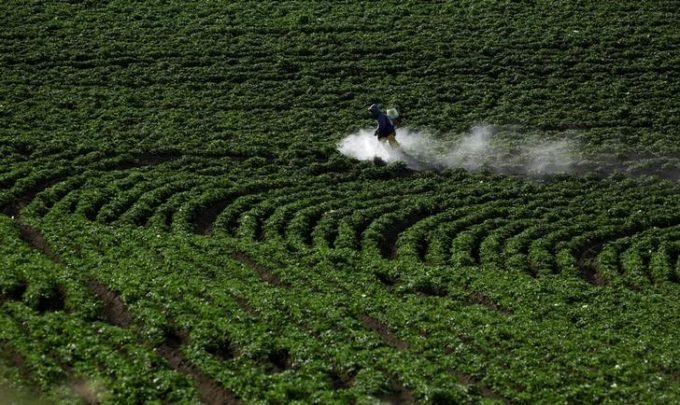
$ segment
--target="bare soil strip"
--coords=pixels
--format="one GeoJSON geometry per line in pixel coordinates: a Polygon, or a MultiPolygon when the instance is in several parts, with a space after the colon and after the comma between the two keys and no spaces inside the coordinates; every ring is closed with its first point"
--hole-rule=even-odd
{"type": "Polygon", "coordinates": [[[416,223],[429,215],[433,215],[433,213],[428,211],[415,214],[403,219],[400,221],[390,225],[390,226],[384,233],[382,239],[379,244],[379,247],[382,257],[389,260],[393,260],[397,258],[398,250],[397,245],[397,241],[400,235],[401,234],[416,223]]]}
{"type": "Polygon", "coordinates": [[[38,194],[48,188],[66,179],[64,176],[59,176],[54,178],[41,181],[36,184],[28,190],[22,195],[16,198],[2,209],[2,212],[9,216],[18,217],[21,210],[27,206],[36,196],[38,194]]]}
{"type": "Polygon", "coordinates": [[[131,325],[132,318],[127,308],[120,297],[115,293],[99,282],[95,280],[91,280],[88,284],[88,286],[97,297],[99,298],[103,305],[101,315],[107,323],[123,328],[127,328],[131,325]]]}
{"type": "MultiPolygon", "coordinates": [[[[182,357],[180,348],[188,339],[186,334],[168,334],[165,341],[157,349],[158,353],[167,360],[170,366],[177,371],[189,376],[196,382],[201,399],[208,404],[239,404],[240,402],[236,395],[230,392],[218,382],[211,379],[182,357]]],[[[129,311],[119,296],[96,280],[92,280],[88,284],[89,288],[98,296],[103,303],[103,317],[111,324],[127,329],[133,321],[129,311]]]]}
{"type": "Polygon", "coordinates": [[[603,245],[603,243],[598,243],[586,248],[578,256],[578,265],[581,275],[590,283],[597,286],[604,286],[607,284],[607,280],[602,275],[597,272],[597,256],[598,252],[603,245]]]}
{"type": "Polygon", "coordinates": [[[33,227],[22,223],[19,223],[18,225],[21,237],[23,240],[44,254],[51,260],[56,263],[62,264],[62,260],[51,250],[40,231],[33,227]]]}
{"type": "MultiPolygon", "coordinates": [[[[25,192],[3,207],[0,211],[9,216],[18,217],[22,209],[26,207],[37,195],[52,186],[67,179],[66,175],[61,175],[50,179],[46,179],[38,182],[25,192]]],[[[141,154],[136,156],[131,160],[125,161],[115,166],[114,169],[121,170],[125,170],[133,168],[160,164],[165,162],[179,159],[183,155],[159,154],[141,154]]]]}
{"type": "Polygon", "coordinates": [[[231,203],[232,199],[226,199],[218,202],[212,205],[200,213],[193,223],[195,233],[202,235],[210,235],[213,230],[214,223],[218,215],[231,203]]]}
{"type": "Polygon", "coordinates": [[[181,352],[182,338],[173,336],[169,338],[157,348],[158,353],[176,370],[189,376],[194,380],[198,387],[199,395],[203,402],[210,405],[233,405],[241,403],[240,399],[233,393],[227,390],[223,385],[207,376],[184,358],[181,352]]]}
{"type": "Polygon", "coordinates": [[[208,236],[212,233],[215,221],[219,215],[223,211],[237,198],[246,195],[260,193],[268,190],[268,188],[261,185],[257,185],[253,186],[248,186],[238,192],[233,192],[230,196],[214,202],[203,210],[198,212],[193,223],[194,231],[196,234],[208,236]]]}
{"type": "MultiPolygon", "coordinates": [[[[158,352],[162,355],[175,370],[187,374],[197,383],[200,397],[206,404],[240,404],[240,400],[232,393],[228,391],[219,383],[211,379],[183,358],[178,345],[174,345],[170,342],[165,342],[158,348],[158,352]]],[[[93,279],[88,283],[89,287],[103,303],[103,316],[106,321],[114,325],[126,328],[130,326],[132,318],[121,298],[103,285],[93,279]]],[[[22,239],[38,250],[42,252],[54,262],[61,264],[62,260],[52,252],[41,233],[37,229],[19,222],[19,228],[22,239]]],[[[95,394],[80,380],[72,376],[71,372],[65,367],[65,371],[70,377],[72,389],[81,397],[86,404],[99,404],[95,394]]],[[[17,356],[15,363],[22,365],[24,360],[19,361],[17,356]]],[[[277,278],[271,280],[280,283],[277,278]]]]}
{"type": "Polygon", "coordinates": [[[288,286],[284,283],[274,274],[270,270],[256,262],[246,254],[242,252],[236,252],[232,255],[234,259],[243,264],[254,271],[260,276],[262,280],[276,287],[286,288],[288,286]]]}
{"type": "Polygon", "coordinates": [[[379,335],[385,343],[399,350],[404,350],[408,349],[408,343],[402,340],[396,336],[389,330],[387,326],[382,323],[374,318],[365,314],[361,314],[358,318],[363,325],[367,328],[373,331],[379,335]]]}

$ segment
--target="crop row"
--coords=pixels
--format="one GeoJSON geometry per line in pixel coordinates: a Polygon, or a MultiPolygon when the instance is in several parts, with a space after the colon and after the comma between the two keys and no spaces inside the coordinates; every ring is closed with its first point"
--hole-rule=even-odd
{"type": "Polygon", "coordinates": [[[605,6],[551,5],[551,17],[536,17],[531,10],[513,5],[460,5],[447,12],[435,5],[380,8],[377,4],[364,7],[315,5],[304,11],[280,5],[270,12],[192,4],[200,18],[178,17],[172,11],[157,9],[147,13],[122,4],[93,8],[71,4],[40,7],[30,11],[8,6],[1,65],[3,81],[2,128],[25,142],[8,147],[6,152],[24,155],[54,141],[53,132],[87,134],[76,143],[99,148],[98,141],[130,151],[138,149],[181,144],[187,150],[197,151],[226,145],[233,151],[245,142],[262,150],[287,149],[290,143],[300,148],[311,140],[329,146],[360,122],[367,122],[361,106],[377,99],[407,107],[414,126],[428,126],[440,131],[462,131],[480,120],[562,131],[570,129],[583,130],[577,135],[601,141],[610,139],[660,152],[677,151],[668,130],[677,125],[677,107],[668,102],[678,90],[674,74],[680,61],[673,51],[675,21],[666,4],[605,6]],[[331,122],[326,133],[319,133],[320,122],[331,122]],[[122,18],[132,11],[136,18],[122,18]]]}
{"type": "Polygon", "coordinates": [[[680,278],[678,182],[680,148],[677,142],[680,59],[677,14],[673,2],[450,2],[446,3],[318,2],[11,2],[0,4],[0,268],[0,387],[62,403],[206,402],[432,403],[513,402],[677,402],[680,351],[676,342],[680,278]],[[499,176],[489,169],[414,172],[401,163],[355,162],[337,152],[337,141],[372,124],[365,107],[376,102],[400,108],[404,125],[449,151],[478,122],[494,126],[493,144],[507,155],[555,140],[572,144],[572,174],[527,178],[522,159],[480,164],[513,176],[499,176]]]}
{"type": "MultiPolygon", "coordinates": [[[[329,399],[347,395],[380,395],[391,386],[382,386],[383,376],[401,374],[395,367],[417,364],[417,344],[408,362],[393,364],[394,358],[380,349],[386,345],[402,346],[403,338],[385,331],[385,322],[368,314],[374,311],[360,305],[338,306],[334,315],[327,310],[336,299],[334,288],[347,289],[345,282],[329,285],[324,276],[287,270],[279,274],[280,282],[261,281],[257,272],[272,272],[241,253],[236,254],[209,240],[181,242],[168,235],[149,238],[144,233],[105,231],[97,236],[83,234],[78,240],[60,241],[60,261],[84,271],[95,257],[99,258],[96,273],[108,292],[114,291],[129,312],[133,323],[115,321],[116,316],[104,317],[120,335],[109,340],[108,353],[130,341],[149,351],[153,365],[163,371],[163,357],[172,368],[178,355],[192,366],[176,367],[201,387],[199,374],[244,399],[268,391],[267,398],[283,400],[314,394],[329,399]],[[204,324],[193,322],[197,313],[215,319],[222,318],[225,322],[204,324]],[[217,256],[217,262],[208,265],[200,259],[205,248],[217,256]],[[297,298],[302,291],[310,291],[309,302],[300,302],[297,298]],[[328,369],[329,356],[337,356],[336,369],[328,369]],[[296,342],[306,342],[317,340],[318,345],[300,347],[296,342]],[[335,391],[338,378],[349,392],[335,391]],[[363,342],[365,354],[356,351],[355,342],[363,342]],[[193,281],[186,284],[185,275],[190,273],[193,281]],[[375,355],[384,358],[376,366],[375,355]],[[156,256],[147,256],[149,251],[156,251],[156,256]],[[248,385],[244,385],[244,376],[248,377],[248,385]],[[154,279],[146,278],[150,271],[154,279]],[[272,334],[280,338],[269,339],[272,334]]],[[[88,294],[88,283],[76,284],[63,294],[65,302],[71,302],[73,294],[88,294]]],[[[103,391],[114,398],[132,400],[111,387],[110,380],[102,380],[103,391]]],[[[167,394],[160,388],[135,393],[150,398],[167,394]]],[[[68,305],[55,311],[63,317],[77,316],[68,305]]],[[[28,294],[17,296],[20,303],[28,303],[28,294]]],[[[61,381],[61,377],[55,376],[46,385],[61,381]]],[[[96,322],[89,328],[93,331],[103,326],[96,322]]],[[[373,279],[374,288],[383,288],[373,279]]],[[[264,281],[278,278],[272,274],[264,281]]],[[[45,367],[30,365],[40,371],[45,367]]],[[[400,377],[394,384],[403,384],[400,377]]],[[[90,293],[90,301],[97,295],[90,293]]],[[[73,351],[81,353],[77,346],[73,351]]]]}
{"type": "MultiPolygon", "coordinates": [[[[379,180],[380,187],[372,189],[373,180],[358,180],[368,172],[379,172],[381,168],[304,177],[294,182],[285,178],[286,168],[253,182],[244,182],[234,176],[214,176],[215,170],[224,160],[160,159],[156,161],[132,161],[115,165],[107,172],[89,169],[58,169],[56,175],[45,170],[10,189],[16,198],[5,203],[5,211],[15,213],[38,197],[29,209],[43,216],[53,208],[64,207],[66,215],[76,215],[104,224],[158,225],[162,228],[283,243],[294,252],[316,247],[361,250],[366,257],[388,260],[409,258],[432,265],[471,266],[488,265],[533,276],[563,273],[577,275],[600,284],[631,268],[621,263],[613,273],[606,265],[600,273],[595,256],[609,244],[653,231],[662,233],[678,224],[672,185],[654,180],[655,192],[634,190],[635,183],[610,184],[610,190],[596,189],[597,197],[587,190],[594,180],[576,179],[528,186],[512,179],[478,181],[479,176],[465,175],[459,183],[437,182],[454,173],[414,175],[406,184],[403,178],[389,182],[379,180]]],[[[661,278],[657,269],[649,270],[649,261],[642,261],[643,273],[655,273],[660,282],[677,280],[673,264],[661,278]]]]}
{"type": "MultiPolygon", "coordinates": [[[[463,330],[421,315],[425,307],[443,315],[454,307],[467,309],[455,318],[464,326],[468,315],[500,322],[518,309],[491,289],[472,292],[465,286],[502,271],[543,277],[553,274],[576,275],[596,284],[622,283],[632,290],[670,288],[678,282],[677,213],[672,184],[650,179],[643,191],[637,187],[642,181],[614,182],[573,178],[544,183],[529,183],[516,179],[459,173],[411,175],[391,180],[371,180],[383,167],[300,178],[295,183],[275,172],[252,183],[218,175],[217,162],[209,159],[194,162],[177,160],[114,166],[111,171],[87,170],[46,183],[38,179],[17,197],[20,218],[38,214],[56,251],[41,257],[59,257],[50,267],[83,271],[69,288],[60,282],[44,287],[30,273],[22,283],[9,281],[2,294],[21,312],[30,307],[39,316],[63,315],[77,320],[68,327],[87,337],[103,319],[150,358],[150,370],[173,370],[182,378],[164,383],[179,395],[203,398],[214,390],[227,398],[254,398],[264,393],[269,399],[380,397],[384,395],[423,396],[413,369],[439,379],[428,383],[448,398],[469,398],[461,390],[467,385],[488,398],[516,397],[519,389],[498,373],[507,366],[499,364],[488,374],[474,364],[494,362],[482,335],[468,338],[463,330]],[[128,322],[92,309],[89,318],[72,309],[72,301],[81,295],[91,308],[111,307],[110,293],[130,313],[128,322]],[[453,363],[421,364],[415,359],[442,345],[453,348],[462,342],[467,349],[453,363]],[[193,323],[197,312],[205,319],[226,318],[222,332],[193,323]],[[385,347],[408,353],[399,363],[385,347]],[[45,289],[45,298],[33,300],[32,287],[45,289]],[[205,263],[203,255],[226,258],[216,263],[205,263]],[[221,283],[229,296],[213,298],[221,283]],[[382,298],[363,306],[364,295],[382,298]],[[194,276],[190,286],[183,284],[189,271],[194,276]],[[454,369],[454,386],[444,376],[454,369]],[[345,305],[338,306],[339,296],[350,296],[345,305]],[[64,227],[62,218],[72,218],[72,225],[64,227]],[[329,307],[337,308],[328,325],[329,307]],[[86,228],[97,229],[96,233],[81,233],[86,228]],[[274,333],[281,339],[261,339],[274,333]],[[354,346],[359,338],[363,351],[354,346]],[[417,322],[407,321],[409,312],[417,322]],[[456,182],[441,181],[455,176],[456,182]]],[[[5,345],[32,370],[55,370],[40,388],[50,397],[100,395],[125,398],[112,379],[81,371],[58,354],[48,354],[52,365],[31,362],[20,341],[8,335],[5,345]],[[81,386],[81,375],[95,376],[101,388],[53,390],[55,386],[81,386]]],[[[121,338],[108,338],[101,351],[117,357],[121,338]]],[[[169,398],[161,387],[140,392],[138,383],[135,396],[169,398]]],[[[27,372],[27,385],[34,387],[36,376],[27,372]]],[[[7,320],[21,320],[19,313],[12,312],[7,320]]],[[[29,245],[44,246],[26,235],[29,245]]],[[[86,356],[83,361],[91,366],[94,360],[86,356]]],[[[131,379],[147,379],[138,373],[131,379]]],[[[42,322],[32,316],[30,324],[42,322]]]]}
{"type": "MultiPolygon", "coordinates": [[[[129,309],[136,333],[126,338],[149,350],[159,366],[172,368],[178,355],[188,366],[178,368],[200,392],[200,375],[234,395],[244,399],[265,395],[272,400],[287,400],[313,397],[319,399],[364,398],[408,392],[414,396],[425,395],[418,387],[423,383],[416,375],[440,376],[427,383],[443,398],[462,400],[470,395],[515,396],[518,388],[498,373],[505,365],[494,361],[487,348],[488,338],[480,325],[489,322],[506,325],[508,333],[517,334],[506,318],[514,309],[495,301],[488,292],[471,295],[455,281],[462,275],[452,275],[437,267],[420,275],[416,269],[404,270],[396,284],[387,285],[370,271],[356,272],[362,262],[374,271],[384,271],[382,265],[340,252],[336,255],[294,259],[289,251],[269,251],[266,244],[258,247],[228,239],[166,234],[153,235],[141,230],[90,224],[81,217],[66,229],[56,230],[49,225],[58,212],[49,212],[45,223],[63,261],[81,271],[97,260],[96,273],[103,284],[116,293],[129,309]],[[457,357],[439,361],[439,366],[418,360],[442,345],[455,349],[457,357]],[[92,227],[99,229],[97,233],[79,233],[72,228],[92,227]],[[205,319],[224,319],[218,322],[195,323],[196,313],[205,319]],[[491,374],[484,373],[481,364],[491,365],[491,374]],[[471,384],[476,388],[464,395],[463,387],[471,384]],[[364,295],[378,298],[362,305],[364,295]],[[215,259],[211,263],[201,259],[206,253],[215,259]],[[73,241],[60,238],[78,235],[73,241]],[[389,349],[396,349],[401,360],[389,349]],[[447,374],[448,367],[458,371],[447,374]]],[[[151,397],[162,394],[156,390],[139,394],[151,397]]],[[[503,342],[503,334],[493,338],[503,342]]]]}

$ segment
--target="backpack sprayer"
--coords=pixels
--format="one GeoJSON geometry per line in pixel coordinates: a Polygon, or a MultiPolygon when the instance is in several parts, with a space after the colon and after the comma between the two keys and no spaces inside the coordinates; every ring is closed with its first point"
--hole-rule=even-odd
{"type": "Polygon", "coordinates": [[[385,113],[388,118],[391,122],[392,124],[395,128],[399,126],[400,121],[399,116],[399,114],[396,108],[388,108],[385,113]]]}

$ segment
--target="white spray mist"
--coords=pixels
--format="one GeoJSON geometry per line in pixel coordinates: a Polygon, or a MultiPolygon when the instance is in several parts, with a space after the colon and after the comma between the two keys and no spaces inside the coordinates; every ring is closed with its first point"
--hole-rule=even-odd
{"type": "Polygon", "coordinates": [[[472,171],[488,168],[496,172],[531,176],[564,173],[569,173],[575,161],[574,154],[576,149],[572,142],[565,140],[510,146],[506,143],[494,143],[494,127],[485,125],[475,127],[467,134],[454,141],[447,142],[436,139],[424,132],[412,131],[406,128],[397,129],[396,138],[401,145],[401,149],[395,149],[378,141],[371,131],[363,129],[344,138],[338,145],[338,150],[345,155],[360,160],[372,160],[378,158],[386,162],[401,161],[414,170],[460,168],[472,171]]]}

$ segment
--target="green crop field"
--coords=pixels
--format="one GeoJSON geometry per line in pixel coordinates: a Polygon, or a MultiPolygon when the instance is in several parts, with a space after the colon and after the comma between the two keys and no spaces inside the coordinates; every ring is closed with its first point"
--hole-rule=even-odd
{"type": "Polygon", "coordinates": [[[0,402],[100,404],[185,403],[678,403],[680,396],[680,8],[676,1],[455,1],[451,2],[71,1],[6,0],[0,8],[0,402]],[[353,135],[377,146],[367,108],[372,102],[399,109],[403,121],[396,138],[421,167],[402,159],[354,158],[338,147],[353,135]]]}

